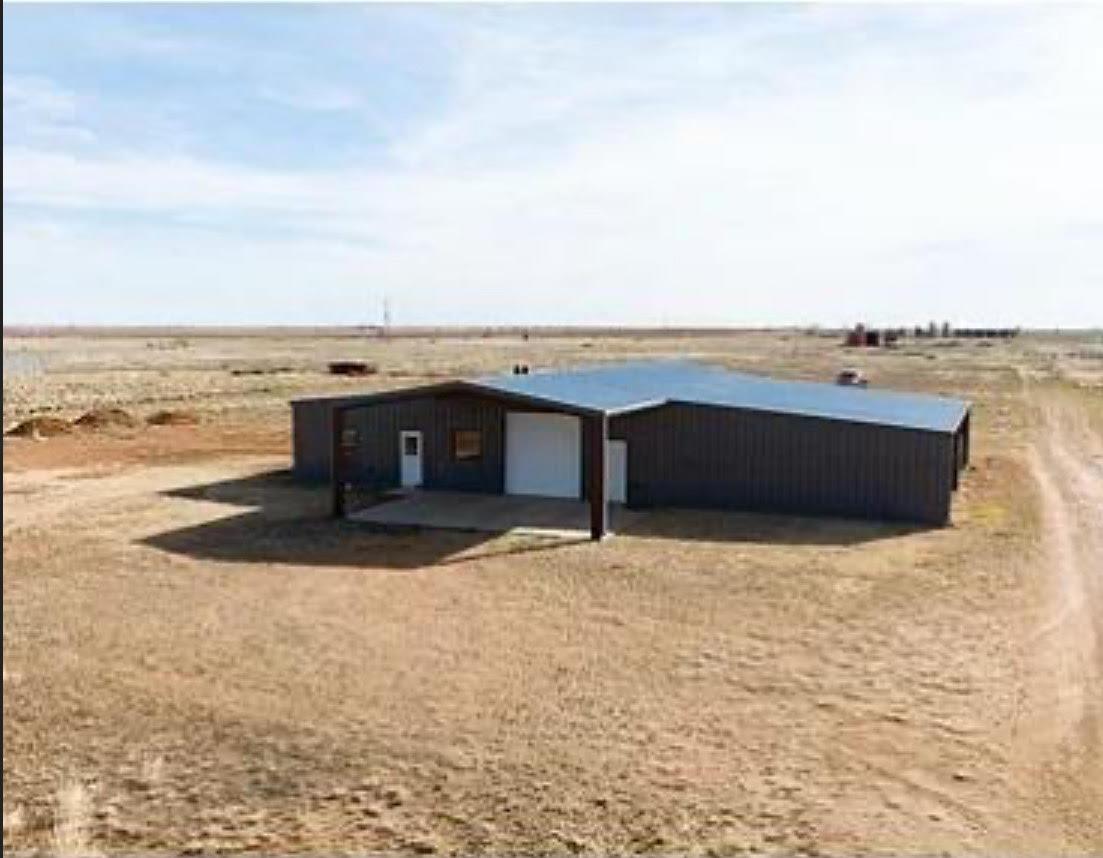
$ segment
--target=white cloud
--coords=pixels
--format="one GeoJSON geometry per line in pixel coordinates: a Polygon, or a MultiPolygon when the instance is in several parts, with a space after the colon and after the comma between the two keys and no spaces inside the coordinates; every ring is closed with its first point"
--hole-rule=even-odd
{"type": "MultiPolygon", "coordinates": [[[[507,30],[492,16],[460,34],[455,92],[449,106],[396,143],[397,165],[325,170],[277,171],[148,152],[91,157],[37,147],[4,145],[5,280],[18,286],[5,311],[43,322],[38,295],[73,296],[79,282],[98,284],[101,310],[141,316],[130,321],[355,321],[369,317],[388,292],[405,322],[564,321],[727,323],[884,321],[904,323],[934,317],[989,324],[1103,324],[1103,274],[1100,270],[1103,122],[1098,100],[1103,62],[1091,47],[1103,36],[1103,16],[1092,10],[1035,10],[986,16],[982,27],[958,9],[912,20],[920,35],[889,39],[857,13],[821,9],[725,31],[629,34],[617,43],[568,27],[507,30]],[[839,38],[856,31],[832,60],[817,59],[815,22],[826,20],[839,38]],[[263,307],[252,299],[263,283],[263,307]]],[[[354,108],[353,100],[329,103],[304,89],[287,97],[334,110],[354,108]]]]}
{"type": "Polygon", "coordinates": [[[9,110],[24,111],[43,117],[58,119],[71,119],[75,114],[75,100],[72,95],[47,79],[25,75],[5,75],[3,82],[3,105],[5,112],[9,110]]]}
{"type": "Polygon", "coordinates": [[[9,137],[9,129],[16,131],[27,141],[53,145],[91,142],[95,138],[91,131],[79,124],[76,98],[73,94],[45,78],[29,75],[10,75],[5,73],[3,83],[3,102],[5,137],[5,145],[9,137]]]}
{"type": "Polygon", "coordinates": [[[266,86],[261,88],[260,93],[261,97],[271,102],[299,110],[314,112],[349,112],[364,109],[364,100],[359,94],[344,88],[329,86],[308,86],[300,84],[290,85],[284,84],[280,86],[266,86]]]}

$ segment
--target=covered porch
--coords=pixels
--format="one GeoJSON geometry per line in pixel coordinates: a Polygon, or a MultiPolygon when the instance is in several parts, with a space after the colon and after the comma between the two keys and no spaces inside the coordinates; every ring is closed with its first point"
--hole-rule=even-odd
{"type": "MultiPolygon", "coordinates": [[[[591,537],[591,504],[585,500],[431,490],[413,490],[399,493],[394,497],[348,514],[348,520],[386,527],[407,527],[576,538],[591,537]]],[[[607,534],[627,525],[644,513],[631,511],[618,504],[610,504],[607,534]]]]}
{"type": "Polygon", "coordinates": [[[469,389],[469,384],[453,383],[419,390],[377,395],[371,402],[335,406],[331,413],[330,459],[331,515],[384,525],[432,527],[499,532],[517,530],[582,533],[598,541],[611,531],[611,501],[624,499],[626,456],[622,442],[617,456],[610,449],[609,414],[599,409],[578,407],[519,394],[469,389]],[[368,428],[363,434],[382,455],[382,472],[390,474],[378,488],[402,487],[402,498],[354,511],[348,508],[345,495],[354,489],[349,454],[358,450],[355,427],[352,448],[345,442],[351,412],[367,408],[388,409],[388,421],[378,420],[383,429],[368,428]],[[479,428],[462,434],[477,436],[475,463],[461,461],[455,428],[479,421],[447,404],[457,394],[497,407],[479,428]],[[620,462],[618,493],[611,498],[609,466],[613,462],[620,462]],[[477,478],[457,486],[457,474],[475,464],[477,478]],[[559,421],[574,422],[565,435],[554,425],[559,421]],[[390,446],[396,428],[398,445],[390,446]],[[403,413],[402,402],[412,403],[403,413]]]}

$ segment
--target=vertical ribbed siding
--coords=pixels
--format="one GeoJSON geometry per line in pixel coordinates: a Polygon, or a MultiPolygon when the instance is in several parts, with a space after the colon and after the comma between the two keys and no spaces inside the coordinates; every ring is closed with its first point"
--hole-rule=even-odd
{"type": "Polygon", "coordinates": [[[948,517],[955,453],[954,435],[805,417],[693,405],[672,404],[612,419],[611,437],[627,441],[629,454],[628,501],[632,506],[714,507],[944,523],[948,517]]]}
{"type": "MultiPolygon", "coordinates": [[[[310,482],[327,481],[330,476],[331,413],[335,406],[345,406],[344,427],[356,430],[357,438],[347,458],[348,477],[365,486],[391,487],[399,485],[398,438],[403,429],[423,432],[423,477],[425,487],[500,493],[504,490],[505,416],[507,412],[547,411],[469,394],[448,393],[364,403],[362,398],[305,401],[293,403],[293,470],[297,479],[310,482]],[[453,430],[474,428],[483,434],[483,457],[477,461],[453,461],[451,447],[453,430]]],[[[580,482],[586,492],[589,452],[583,444],[580,482]]]]}
{"type": "Polygon", "coordinates": [[[295,478],[307,482],[319,482],[328,480],[330,475],[330,418],[331,404],[320,402],[292,403],[292,425],[293,471],[295,478]]]}
{"type": "Polygon", "coordinates": [[[293,470],[296,478],[306,481],[324,481],[330,478],[330,431],[332,410],[336,406],[349,406],[345,413],[345,427],[357,431],[356,441],[348,456],[349,478],[366,485],[393,486],[399,483],[398,443],[400,430],[417,430],[423,433],[423,474],[426,487],[481,491],[501,491],[503,474],[502,455],[503,408],[495,401],[469,396],[444,395],[395,400],[358,406],[355,400],[324,400],[293,403],[293,470]],[[451,433],[457,429],[477,429],[483,434],[483,454],[480,460],[452,461],[451,433]]]}
{"type": "Polygon", "coordinates": [[[464,395],[443,395],[389,401],[355,407],[346,412],[345,425],[356,430],[356,441],[349,457],[349,476],[355,483],[376,488],[391,488],[400,484],[399,434],[404,430],[421,431],[423,441],[422,454],[423,484],[425,488],[496,493],[503,491],[503,446],[504,407],[493,400],[464,395]],[[454,460],[452,448],[452,433],[460,429],[478,430],[482,436],[482,457],[474,460],[454,460]]]}

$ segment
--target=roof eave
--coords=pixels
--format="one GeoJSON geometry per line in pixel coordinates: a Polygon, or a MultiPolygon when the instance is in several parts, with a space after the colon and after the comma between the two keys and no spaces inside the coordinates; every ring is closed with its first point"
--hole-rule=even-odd
{"type": "Polygon", "coordinates": [[[657,399],[640,401],[640,402],[608,409],[604,412],[609,416],[617,416],[631,414],[646,410],[663,406],[677,401],[669,398],[659,398],[657,399]]]}
{"type": "Polygon", "coordinates": [[[587,407],[569,403],[549,397],[539,396],[511,391],[476,381],[468,380],[459,380],[454,383],[458,389],[476,394],[524,405],[531,405],[581,417],[601,416],[610,412],[604,409],[587,407]]]}
{"type": "Polygon", "coordinates": [[[970,411],[971,403],[964,403],[961,414],[952,425],[944,426],[921,425],[885,419],[865,418],[858,416],[850,417],[784,408],[711,402],[704,402],[678,398],[670,398],[655,405],[686,405],[770,414],[774,414],[843,423],[848,423],[922,432],[931,432],[941,434],[955,434],[960,428],[961,424],[970,411]]]}
{"type": "Polygon", "coordinates": [[[361,394],[351,394],[291,400],[291,405],[328,403],[332,403],[335,408],[346,410],[353,409],[382,402],[422,395],[430,395],[448,392],[456,387],[457,382],[451,381],[446,381],[410,387],[383,390],[361,394]]]}

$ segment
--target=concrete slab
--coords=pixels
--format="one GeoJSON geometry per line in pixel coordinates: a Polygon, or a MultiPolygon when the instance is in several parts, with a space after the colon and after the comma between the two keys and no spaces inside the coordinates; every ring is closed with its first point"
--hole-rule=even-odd
{"type": "MultiPolygon", "coordinates": [[[[348,515],[349,520],[386,526],[403,526],[501,533],[510,533],[577,538],[589,536],[590,509],[587,501],[552,498],[420,490],[376,504],[348,515]]],[[[613,503],[610,509],[610,527],[613,532],[640,514],[613,503]]]]}

